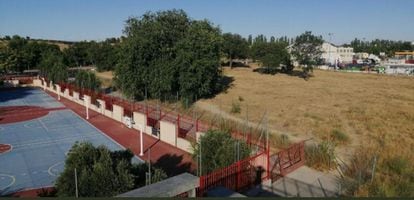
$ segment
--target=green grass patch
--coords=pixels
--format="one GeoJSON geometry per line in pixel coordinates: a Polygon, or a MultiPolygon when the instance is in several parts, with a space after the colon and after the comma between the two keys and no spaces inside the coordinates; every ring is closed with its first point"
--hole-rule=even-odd
{"type": "Polygon", "coordinates": [[[348,140],[350,140],[348,135],[340,130],[336,129],[332,130],[332,131],[330,135],[333,140],[339,143],[346,143],[350,141],[348,140]]]}
{"type": "Polygon", "coordinates": [[[335,145],[333,142],[329,141],[324,141],[319,144],[315,144],[306,146],[305,148],[306,160],[306,164],[311,167],[317,169],[331,169],[335,167],[336,167],[336,163],[334,162],[335,158],[335,145]]]}
{"type": "Polygon", "coordinates": [[[241,111],[241,107],[239,102],[232,102],[232,104],[230,112],[233,113],[240,113],[241,111]]]}

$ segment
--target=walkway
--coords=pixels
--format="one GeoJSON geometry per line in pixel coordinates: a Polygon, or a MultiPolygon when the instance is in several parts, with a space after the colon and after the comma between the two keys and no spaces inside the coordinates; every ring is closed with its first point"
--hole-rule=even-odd
{"type": "MultiPolygon", "coordinates": [[[[196,170],[196,165],[193,161],[190,154],[171,145],[161,141],[147,134],[143,134],[144,140],[144,156],[139,156],[140,150],[139,137],[139,131],[127,128],[125,125],[89,109],[89,119],[87,121],[126,148],[132,149],[133,153],[143,160],[148,161],[149,153],[149,148],[151,148],[150,153],[150,159],[154,166],[161,166],[167,174],[169,176],[175,175],[196,170]]],[[[82,106],[65,98],[62,97],[60,101],[63,104],[68,108],[72,110],[80,116],[85,118],[86,114],[86,109],[82,106]]],[[[50,92],[46,92],[51,96],[57,99],[57,95],[50,92]]]]}
{"type": "Polygon", "coordinates": [[[321,172],[310,168],[306,166],[303,166],[292,172],[286,176],[272,183],[271,188],[267,188],[265,189],[279,196],[288,197],[337,197],[341,190],[337,177],[331,174],[321,172]]]}

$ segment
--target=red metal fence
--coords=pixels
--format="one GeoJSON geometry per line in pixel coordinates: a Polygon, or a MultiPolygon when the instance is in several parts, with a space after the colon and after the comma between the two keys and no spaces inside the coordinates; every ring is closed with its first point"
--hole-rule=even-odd
{"type": "Polygon", "coordinates": [[[264,151],[256,155],[242,160],[241,160],[226,167],[221,169],[216,170],[206,175],[200,176],[200,185],[197,189],[197,196],[201,197],[205,195],[208,190],[218,186],[222,186],[235,191],[239,191],[250,188],[252,186],[259,184],[264,180],[268,178],[268,169],[267,171],[268,164],[267,151],[264,151]]]}
{"type": "Polygon", "coordinates": [[[301,141],[303,142],[296,143],[287,148],[282,150],[275,154],[271,156],[270,160],[271,166],[272,166],[270,170],[271,170],[272,178],[282,177],[287,175],[287,174],[304,165],[305,163],[305,155],[304,146],[305,141],[301,141]]]}

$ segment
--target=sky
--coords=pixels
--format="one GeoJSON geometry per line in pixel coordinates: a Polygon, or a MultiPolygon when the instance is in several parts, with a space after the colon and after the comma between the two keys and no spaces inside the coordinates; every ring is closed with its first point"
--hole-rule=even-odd
{"type": "Polygon", "coordinates": [[[74,41],[87,40],[103,40],[109,37],[117,37],[121,36],[127,17],[138,17],[148,11],[154,11],[173,9],[182,9],[193,19],[207,19],[221,28],[223,32],[237,33],[243,36],[263,34],[268,37],[273,36],[278,37],[283,36],[294,37],[306,31],[311,31],[315,34],[323,36],[325,40],[338,44],[348,43],[355,38],[370,40],[378,38],[383,39],[414,41],[414,0],[202,0],[81,0],[0,0],[0,37],[7,35],[13,35],[28,36],[32,38],[50,39],[74,41]],[[334,33],[330,38],[327,33],[334,33]]]}

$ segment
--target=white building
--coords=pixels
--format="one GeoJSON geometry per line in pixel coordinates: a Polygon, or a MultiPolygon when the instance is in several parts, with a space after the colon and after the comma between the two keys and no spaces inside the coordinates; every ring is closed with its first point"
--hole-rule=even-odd
{"type": "Polygon", "coordinates": [[[322,45],[322,49],[323,53],[322,52],[321,58],[325,60],[325,62],[333,65],[337,62],[342,63],[352,63],[354,53],[352,47],[346,47],[336,46],[330,43],[326,42],[325,41],[322,45]]]}

